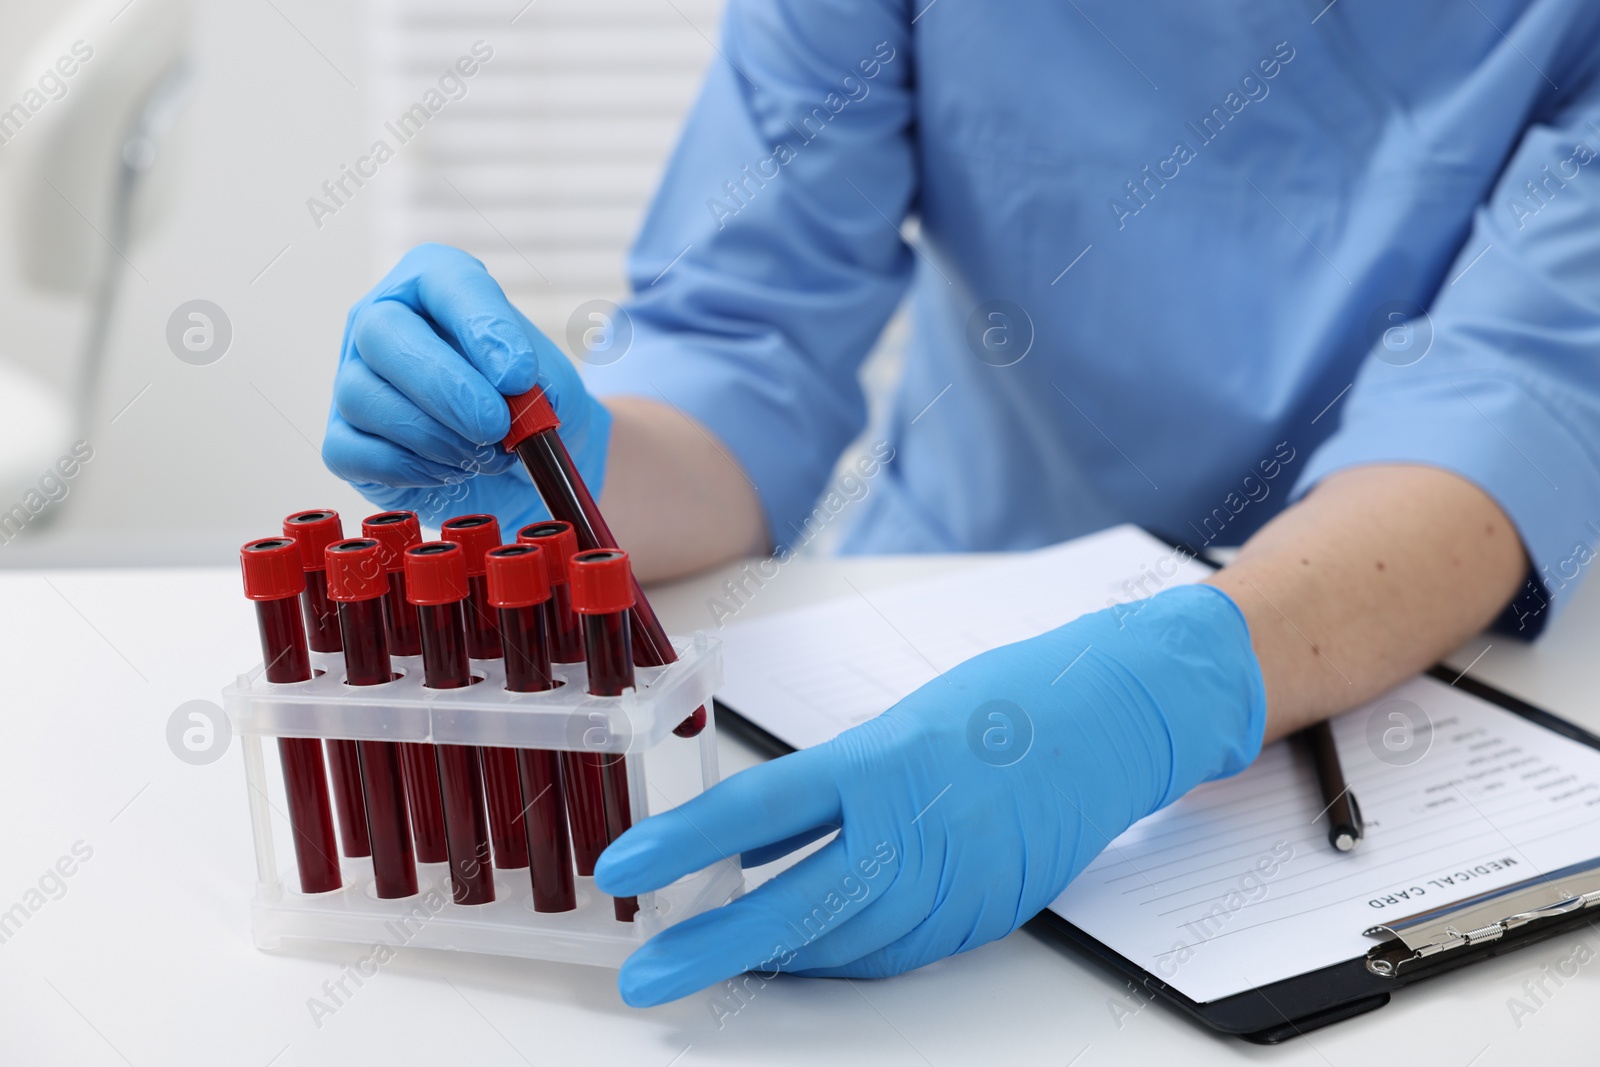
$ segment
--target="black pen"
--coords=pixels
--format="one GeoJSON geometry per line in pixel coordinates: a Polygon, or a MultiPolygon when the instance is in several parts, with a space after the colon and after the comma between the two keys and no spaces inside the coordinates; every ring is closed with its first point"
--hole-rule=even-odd
{"type": "Polygon", "coordinates": [[[1364,828],[1358,802],[1346,783],[1329,721],[1322,721],[1299,731],[1311,753],[1325,806],[1319,814],[1326,813],[1329,820],[1328,842],[1339,852],[1351,852],[1362,839],[1364,828]]]}

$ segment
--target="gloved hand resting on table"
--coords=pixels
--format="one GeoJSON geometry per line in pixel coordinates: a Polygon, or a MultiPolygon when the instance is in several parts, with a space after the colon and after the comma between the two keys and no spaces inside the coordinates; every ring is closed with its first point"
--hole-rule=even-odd
{"type": "Polygon", "coordinates": [[[548,516],[524,469],[498,444],[510,429],[506,398],[542,385],[561,421],[560,434],[592,494],[600,496],[611,423],[611,414],[588,393],[570,360],[511,304],[481,262],[459,249],[430,243],[410,250],[390,273],[349,311],[323,448],[325,464],[381,509],[414,509],[427,524],[458,513],[494,513],[508,531],[548,516]]]}
{"type": "Polygon", "coordinates": [[[839,829],[823,848],[740,899],[666,929],[631,955],[618,977],[622,997],[636,1007],[667,1002],[743,972],[863,977],[889,976],[1003,937],[1048,905],[1108,842],[1136,821],[1204,781],[1240,771],[1259,753],[1265,722],[1264,686],[1245,621],[1227,594],[1209,586],[1184,586],[1129,605],[1090,614],[1048,633],[977,656],[929,683],[884,713],[824,744],[739,773],[675,810],[641,821],[604,851],[594,873],[599,889],[619,896],[651,891],[724,857],[742,853],[747,867],[765,863],[839,829]]]}

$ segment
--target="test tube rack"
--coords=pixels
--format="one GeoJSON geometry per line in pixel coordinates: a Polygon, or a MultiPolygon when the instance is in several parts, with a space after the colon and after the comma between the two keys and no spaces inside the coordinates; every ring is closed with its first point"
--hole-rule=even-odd
{"type": "Polygon", "coordinates": [[[534,910],[528,869],[494,869],[495,901],[471,906],[453,904],[447,864],[417,863],[418,894],[394,900],[376,897],[370,858],[341,857],[342,888],[310,895],[298,889],[276,748],[262,740],[284,737],[454,744],[607,753],[625,762],[631,808],[637,819],[669,810],[718,783],[715,721],[693,738],[677,737],[672,730],[698,707],[708,706],[723,677],[719,641],[699,632],[691,639],[672,638],[679,659],[665,666],[636,668],[636,687],[615,698],[589,695],[583,663],[554,665],[557,688],[537,693],[509,692],[499,660],[471,660],[474,685],[434,691],[423,687],[421,657],[394,657],[394,681],[364,688],[344,684],[342,655],[311,652],[313,678],[299,683],[267,683],[260,664],[223,691],[223,705],[243,749],[258,880],[252,907],[252,932],[257,947],[271,950],[298,939],[430,948],[615,967],[643,942],[666,927],[725,903],[743,891],[743,877],[736,858],[725,858],[656,892],[641,895],[634,922],[617,921],[611,898],[597,891],[591,878],[577,877],[577,909],[543,914],[534,910]]]}

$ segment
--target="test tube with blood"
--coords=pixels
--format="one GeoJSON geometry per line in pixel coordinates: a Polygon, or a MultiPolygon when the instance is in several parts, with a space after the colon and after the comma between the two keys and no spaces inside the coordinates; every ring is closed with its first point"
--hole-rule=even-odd
{"type": "MultiPolygon", "coordinates": [[[[516,544],[490,549],[486,555],[488,600],[498,612],[507,689],[514,692],[541,692],[554,688],[543,606],[552,596],[545,564],[545,550],[536,545],[516,544]]],[[[520,749],[515,751],[522,795],[525,799],[525,830],[535,912],[571,911],[577,906],[560,754],[549,750],[520,749]]]]}
{"type": "Polygon", "coordinates": [[[414,656],[422,654],[416,609],[406,601],[403,555],[405,550],[422,542],[419,519],[414,511],[389,511],[370,516],[362,521],[362,537],[372,539],[379,544],[384,569],[388,575],[388,588],[383,599],[383,613],[390,654],[394,656],[414,656]]]}
{"type": "MultiPolygon", "coordinates": [[[[558,663],[581,663],[585,657],[582,625],[572,609],[567,564],[579,548],[570,522],[549,521],[525,526],[518,533],[518,543],[541,547],[552,594],[543,606],[551,659],[558,663]]],[[[592,877],[594,865],[607,843],[602,779],[598,765],[582,759],[579,751],[567,751],[562,754],[565,801],[571,829],[572,845],[578,874],[592,877]]]]}
{"type": "MultiPolygon", "coordinates": [[[[300,549],[292,538],[271,538],[249,542],[240,549],[245,597],[255,602],[267,682],[288,683],[310,680],[312,673],[299,600],[306,581],[300,549]]],[[[338,890],[342,884],[321,744],[316,738],[282,738],[278,741],[301,891],[310,894],[338,890]]]]}
{"type": "Polygon", "coordinates": [[[501,545],[501,534],[496,517],[486,514],[470,514],[448,519],[440,525],[440,537],[445,541],[460,544],[465,552],[468,580],[468,598],[465,607],[465,622],[468,656],[474,659],[497,659],[501,657],[501,645],[495,610],[488,602],[487,596],[484,555],[488,550],[501,545]]]}
{"type": "MultiPolygon", "coordinates": [[[[502,643],[494,608],[489,602],[485,569],[485,552],[502,544],[497,519],[489,514],[474,514],[447,519],[441,526],[441,539],[461,545],[466,558],[468,594],[464,609],[468,657],[474,659],[499,659],[502,655],[502,643]]],[[[522,799],[515,752],[509,748],[483,747],[481,752],[495,867],[516,870],[528,866],[522,799]]]]}
{"type": "MultiPolygon", "coordinates": [[[[417,608],[406,599],[405,550],[422,543],[420,524],[414,511],[387,511],[369,517],[362,522],[363,536],[377,542],[389,585],[381,601],[390,654],[396,656],[419,656],[422,650],[417,608]]],[[[417,861],[427,863],[446,862],[447,849],[442,798],[435,755],[430,744],[403,741],[400,750],[417,861]]]]}
{"type": "MultiPolygon", "coordinates": [[[[345,663],[345,685],[366,686],[384,684],[394,679],[381,607],[388,584],[379,543],[368,538],[338,541],[326,548],[326,568],[329,596],[337,605],[345,663]]],[[[406,812],[406,794],[398,743],[362,739],[356,742],[377,896],[383,900],[411,896],[418,891],[412,839],[406,812]]]]}
{"type": "MultiPolygon", "coordinates": [[[[283,535],[296,541],[300,549],[305,575],[305,588],[301,596],[308,642],[312,651],[326,653],[341,652],[338,612],[328,595],[324,556],[327,546],[343,538],[341,521],[335,510],[319,509],[293,513],[283,520],[283,535]]],[[[329,739],[326,744],[343,854],[350,857],[369,857],[370,852],[356,744],[352,741],[329,739]]]]}
{"type": "Polygon", "coordinates": [[[584,640],[580,621],[572,611],[567,574],[568,560],[580,549],[571,523],[551,520],[523,526],[517,533],[517,543],[537,546],[543,549],[546,571],[552,594],[543,607],[552,661],[558,663],[578,663],[584,660],[584,640]]]}
{"type": "MultiPolygon", "coordinates": [[[[508,399],[512,427],[501,446],[519,456],[552,517],[572,524],[580,550],[619,547],[558,434],[559,420],[541,388],[508,399]]],[[[631,580],[635,604],[630,610],[634,661],[640,666],[659,666],[674,662],[678,658],[663,627],[636,580],[631,580]]],[[[683,737],[694,737],[704,729],[707,713],[703,705],[675,728],[675,733],[683,737]]]]}
{"type": "MultiPolygon", "coordinates": [[[[596,696],[618,696],[635,685],[629,610],[635,604],[634,585],[627,553],[617,549],[596,549],[576,553],[568,565],[574,611],[583,618],[589,693],[596,696]]],[[[601,771],[608,844],[632,826],[625,756],[620,753],[586,751],[579,754],[583,760],[596,764],[601,771]]],[[[639,910],[635,897],[614,898],[615,918],[630,923],[639,910]]]]}
{"type": "MultiPolygon", "coordinates": [[[[405,558],[408,600],[419,609],[425,687],[432,689],[453,689],[473,684],[465,643],[463,604],[468,594],[465,554],[459,545],[442,541],[425,543],[406,550],[405,558]]],[[[454,902],[466,906],[495,900],[479,748],[456,744],[436,744],[434,748],[442,794],[454,902]]]]}

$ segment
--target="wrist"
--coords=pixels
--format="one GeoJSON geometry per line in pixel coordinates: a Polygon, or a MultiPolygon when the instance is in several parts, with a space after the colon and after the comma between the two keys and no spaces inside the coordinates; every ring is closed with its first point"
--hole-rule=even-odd
{"type": "Polygon", "coordinates": [[[1246,618],[1230,596],[1212,585],[1199,584],[1167,590],[1145,601],[1146,610],[1124,620],[1131,630],[1149,627],[1142,635],[1153,645],[1162,661],[1161,669],[1152,671],[1151,693],[1162,711],[1174,753],[1173,776],[1159,807],[1172,802],[1199,783],[1239,773],[1260,754],[1266,722],[1266,702],[1263,678],[1246,618]]]}
{"type": "Polygon", "coordinates": [[[1112,721],[1108,725],[1137,750],[1115,755],[1126,765],[1143,767],[1130,799],[1129,823],[1167,805],[1200,783],[1238,773],[1251,763],[1260,751],[1265,724],[1265,697],[1261,674],[1244,617],[1228,595],[1211,586],[1195,585],[1172,588],[1149,598],[1087,615],[1044,637],[1067,636],[1083,657],[1049,687],[1062,693],[1067,709],[1100,707],[1112,721]]]}

